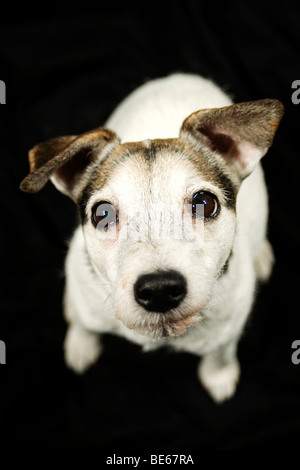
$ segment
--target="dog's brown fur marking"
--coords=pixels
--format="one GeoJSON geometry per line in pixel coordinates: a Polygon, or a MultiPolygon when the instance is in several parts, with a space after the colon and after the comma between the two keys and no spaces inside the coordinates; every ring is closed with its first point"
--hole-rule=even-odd
{"type": "Polygon", "coordinates": [[[91,176],[89,181],[82,191],[77,201],[83,225],[87,221],[86,206],[88,201],[93,193],[106,185],[117,167],[128,159],[137,158],[137,169],[141,167],[140,163],[144,162],[149,173],[157,158],[164,158],[164,155],[174,155],[181,157],[184,164],[188,160],[195,168],[195,173],[199,173],[206,179],[219,187],[224,193],[226,200],[227,207],[231,209],[235,208],[236,195],[237,191],[234,184],[226,174],[216,163],[213,159],[209,158],[201,152],[196,152],[183,138],[175,138],[173,139],[156,139],[151,141],[151,144],[142,142],[134,142],[121,144],[114,148],[106,157],[95,169],[91,176]]]}
{"type": "Polygon", "coordinates": [[[283,106],[280,101],[273,99],[265,99],[249,102],[239,103],[225,107],[203,110],[193,113],[183,122],[182,131],[190,133],[198,138],[201,133],[205,135],[217,128],[220,134],[235,135],[241,140],[244,140],[260,148],[267,148],[271,146],[277,126],[284,112],[283,106]]]}
{"type": "Polygon", "coordinates": [[[21,190],[28,192],[38,192],[47,182],[52,174],[60,170],[59,176],[64,178],[66,174],[67,184],[71,182],[73,174],[73,170],[71,160],[77,159],[74,169],[77,176],[80,167],[82,171],[90,162],[91,156],[101,152],[101,151],[109,141],[117,140],[115,133],[109,130],[103,128],[99,128],[85,133],[78,136],[71,136],[55,138],[43,143],[37,144],[29,153],[30,173],[22,182],[20,186],[21,190]],[[83,157],[81,164],[79,166],[79,156],[83,157]],[[86,155],[90,155],[90,159],[85,159],[86,155]]]}

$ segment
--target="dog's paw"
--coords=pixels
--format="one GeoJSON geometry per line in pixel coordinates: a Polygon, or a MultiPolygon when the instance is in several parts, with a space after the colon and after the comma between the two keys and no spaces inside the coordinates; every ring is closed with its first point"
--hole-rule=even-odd
{"type": "Polygon", "coordinates": [[[68,367],[80,374],[86,371],[90,366],[96,362],[100,355],[102,350],[98,335],[90,332],[77,325],[71,325],[68,329],[64,344],[65,360],[68,367]]]}
{"type": "Polygon", "coordinates": [[[205,388],[216,403],[220,403],[231,398],[234,395],[240,374],[240,368],[238,360],[236,359],[221,367],[216,362],[215,357],[208,355],[203,358],[199,365],[198,372],[198,376],[204,388],[205,388]]]}
{"type": "Polygon", "coordinates": [[[268,281],[270,277],[275,259],[273,252],[272,246],[266,238],[260,246],[258,251],[255,257],[255,268],[258,279],[260,282],[264,283],[268,281]]]}

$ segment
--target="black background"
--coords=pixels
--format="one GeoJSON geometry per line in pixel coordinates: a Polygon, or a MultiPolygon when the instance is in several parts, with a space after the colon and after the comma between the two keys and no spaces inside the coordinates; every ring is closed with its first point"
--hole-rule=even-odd
{"type": "Polygon", "coordinates": [[[300,105],[291,103],[292,82],[300,78],[300,5],[297,1],[246,3],[240,1],[214,2],[168,0],[163,2],[77,4],[64,8],[39,4],[33,12],[14,6],[0,15],[0,78],[6,82],[7,104],[0,107],[1,197],[1,256],[0,339],[6,342],[7,364],[0,369],[1,417],[2,443],[9,442],[18,448],[36,446],[52,449],[96,449],[103,460],[105,455],[136,455],[140,452],[187,453],[194,455],[205,449],[251,449],[296,446],[300,427],[300,367],[291,363],[292,342],[300,337],[299,302],[299,132],[300,105]],[[58,135],[80,133],[103,124],[118,102],[137,86],[150,79],[177,71],[199,73],[214,80],[238,101],[277,97],[284,103],[286,111],[272,148],[263,160],[270,197],[269,237],[276,253],[276,264],[270,283],[259,290],[255,305],[239,348],[242,376],[235,397],[222,405],[215,405],[200,386],[196,378],[197,357],[162,350],[144,355],[137,346],[107,334],[104,339],[105,350],[97,365],[79,378],[64,366],[62,347],[66,326],[62,316],[63,266],[67,243],[78,220],[73,203],[49,184],[37,195],[22,194],[17,187],[28,171],[27,151],[36,143],[58,135]]]}

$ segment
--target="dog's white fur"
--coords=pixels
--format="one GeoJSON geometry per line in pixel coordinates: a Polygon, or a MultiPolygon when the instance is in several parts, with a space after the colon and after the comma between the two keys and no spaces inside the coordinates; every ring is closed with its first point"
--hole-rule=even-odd
{"type": "MultiPolygon", "coordinates": [[[[259,125],[239,135],[235,142],[235,155],[242,155],[243,159],[236,163],[231,153],[226,161],[213,149],[213,161],[238,189],[235,211],[229,206],[226,193],[205,167],[195,163],[198,153],[206,150],[196,145],[188,124],[181,129],[181,141],[167,140],[169,146],[160,146],[158,139],[177,138],[182,124],[190,114],[188,123],[203,117],[206,112],[201,110],[231,106],[231,99],[209,80],[189,74],[175,74],[168,77],[151,81],[140,87],[122,102],[108,120],[105,127],[115,132],[122,142],[138,142],[132,147],[122,146],[123,154],[133,149],[131,154],[113,166],[104,184],[94,184],[85,205],[87,220],[76,230],[71,242],[66,261],[66,286],[64,299],[65,315],[69,325],[64,345],[66,363],[77,372],[84,372],[101,354],[100,333],[115,333],[141,345],[145,351],[167,345],[179,351],[186,351],[203,357],[198,368],[199,379],[216,402],[221,402],[234,394],[241,370],[236,355],[237,345],[253,303],[257,280],[266,281],[271,273],[273,258],[272,249],[266,237],[268,210],[267,195],[262,168],[259,161],[268,148],[281,116],[280,109],[270,114],[268,110],[262,119],[267,121],[267,139],[258,143],[259,125]],[[164,313],[147,312],[136,300],[133,290],[137,279],[144,274],[172,270],[181,273],[187,283],[187,294],[178,306],[164,313]],[[206,223],[197,228],[190,222],[183,237],[175,237],[175,224],[168,223],[169,237],[149,237],[149,222],[161,229],[166,228],[171,207],[184,221],[192,221],[191,213],[183,213],[183,201],[190,200],[198,190],[214,193],[222,209],[212,223],[206,223]],[[120,209],[118,232],[113,240],[110,235],[110,230],[100,233],[91,222],[92,207],[99,201],[108,201],[120,209]],[[153,147],[150,138],[156,143],[156,156],[150,161],[143,157],[153,147]],[[200,234],[204,235],[203,243],[194,247],[190,237],[200,238],[200,234]],[[128,236],[127,228],[134,229],[135,237],[128,236]],[[186,156],[192,149],[195,156],[186,156]],[[163,202],[162,213],[157,210],[163,202]]],[[[63,138],[56,142],[48,163],[42,154],[49,152],[49,145],[35,147],[29,156],[33,174],[23,186],[23,190],[38,191],[50,176],[54,184],[63,192],[70,195],[58,169],[73,155],[65,150],[67,143],[71,141],[73,152],[88,140],[95,142],[107,131],[99,131],[74,141],[72,137],[63,138]]],[[[106,132],[107,147],[86,170],[85,177],[75,180],[71,195],[76,201],[93,172],[117,146],[106,132]]],[[[229,138],[233,137],[236,127],[229,127],[229,138]]],[[[247,105],[242,114],[247,127],[247,105]]],[[[254,107],[256,115],[265,108],[263,103],[261,108],[254,107]]]]}
{"type": "MultiPolygon", "coordinates": [[[[178,350],[186,351],[204,356],[198,370],[200,381],[218,403],[234,394],[239,375],[239,366],[236,356],[236,345],[252,306],[256,279],[267,279],[271,270],[273,258],[271,248],[266,238],[267,208],[267,193],[260,164],[253,173],[242,183],[237,200],[237,211],[238,223],[237,232],[233,233],[230,217],[224,220],[221,235],[229,240],[229,247],[220,239],[221,249],[227,252],[234,237],[234,253],[228,275],[216,282],[210,279],[209,268],[195,265],[195,253],[187,251],[183,257],[181,243],[169,241],[159,248],[142,247],[133,254],[129,243],[123,240],[123,259],[121,264],[116,258],[120,250],[113,247],[111,241],[104,246],[98,243],[90,225],[84,232],[78,227],[71,243],[66,263],[66,288],[65,303],[67,320],[71,321],[65,342],[65,354],[68,365],[80,373],[97,359],[102,349],[94,332],[118,334],[143,346],[145,350],[153,349],[167,344],[178,350]],[[183,271],[194,285],[191,289],[193,297],[189,302],[197,307],[202,300],[197,298],[207,292],[207,285],[201,293],[201,284],[213,283],[213,292],[205,309],[205,323],[200,321],[178,337],[154,340],[147,336],[148,331],[137,332],[131,319],[137,309],[129,290],[124,292],[124,282],[131,286],[141,271],[150,271],[158,264],[162,268],[166,266],[183,271]],[[86,242],[98,274],[97,282],[85,258],[86,242]],[[129,324],[130,328],[118,319],[120,315],[129,324]],[[101,275],[101,265],[104,265],[105,275],[101,275]]],[[[226,106],[231,104],[230,98],[210,81],[192,75],[176,74],[167,78],[151,81],[132,93],[116,110],[105,125],[114,130],[123,141],[142,141],[146,139],[177,137],[180,126],[185,118],[198,109],[226,106]]],[[[135,172],[134,167],[128,167],[125,172],[120,171],[102,194],[94,194],[90,204],[99,199],[110,200],[114,197],[127,198],[127,205],[138,204],[140,208],[143,203],[137,196],[142,193],[142,180],[129,179],[129,171],[135,172]]],[[[179,181],[178,174],[166,181],[167,189],[163,192],[162,181],[158,182],[161,197],[172,188],[175,181],[179,194],[186,178],[190,176],[188,170],[179,181]]],[[[213,249],[208,260],[216,258],[215,248],[213,249]]],[[[169,168],[172,175],[172,161],[169,168]]]]}

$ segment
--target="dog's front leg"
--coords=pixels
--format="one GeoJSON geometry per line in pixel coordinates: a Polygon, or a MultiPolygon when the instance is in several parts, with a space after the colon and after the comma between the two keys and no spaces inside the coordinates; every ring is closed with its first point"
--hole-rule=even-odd
{"type": "Polygon", "coordinates": [[[87,330],[78,323],[72,323],[68,328],[64,343],[65,361],[67,365],[77,373],[82,373],[86,371],[86,369],[96,362],[100,355],[102,350],[100,342],[99,334],[87,330]]]}
{"type": "MultiPolygon", "coordinates": [[[[78,312],[70,294],[71,287],[70,280],[73,271],[70,271],[68,279],[69,283],[66,287],[64,295],[64,316],[69,326],[68,327],[64,343],[64,356],[66,365],[79,374],[84,373],[89,367],[95,363],[101,354],[102,350],[99,333],[87,329],[83,326],[78,312]]],[[[75,287],[72,292],[78,292],[75,287]]]]}
{"type": "Polygon", "coordinates": [[[234,395],[239,378],[240,372],[240,366],[236,354],[237,344],[235,340],[218,348],[212,352],[204,356],[201,361],[198,368],[198,377],[204,387],[208,392],[215,402],[220,403],[230,398],[234,395]]]}

